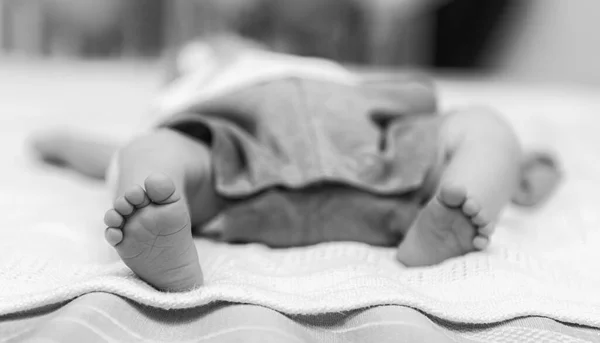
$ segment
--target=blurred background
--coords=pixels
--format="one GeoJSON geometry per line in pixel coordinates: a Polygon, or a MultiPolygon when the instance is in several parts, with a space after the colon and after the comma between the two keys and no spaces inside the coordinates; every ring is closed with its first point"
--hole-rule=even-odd
{"type": "Polygon", "coordinates": [[[320,56],[354,64],[414,67],[436,70],[451,70],[493,73],[521,79],[600,84],[600,67],[596,66],[600,51],[600,21],[596,18],[600,10],[600,2],[596,0],[339,0],[0,0],[0,55],[9,57],[95,59],[155,59],[191,40],[224,32],[233,33],[261,42],[275,50],[303,55],[320,56]]]}

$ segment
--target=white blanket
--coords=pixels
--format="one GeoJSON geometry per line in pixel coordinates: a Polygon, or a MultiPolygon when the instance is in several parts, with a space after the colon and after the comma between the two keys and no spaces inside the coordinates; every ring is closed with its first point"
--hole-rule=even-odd
{"type": "Polygon", "coordinates": [[[68,122],[71,127],[88,129],[95,133],[107,132],[120,139],[133,131],[152,93],[153,72],[100,65],[47,68],[36,66],[39,79],[29,79],[31,66],[22,67],[28,73],[17,73],[19,66],[4,69],[0,68],[0,78],[11,81],[0,85],[7,102],[0,104],[1,120],[10,119],[0,125],[2,157],[6,162],[0,183],[0,203],[4,223],[0,233],[0,315],[39,308],[45,305],[60,303],[88,292],[111,292],[151,306],[170,308],[194,307],[218,300],[260,304],[290,314],[307,314],[342,311],[382,304],[403,304],[449,321],[468,323],[489,323],[527,315],[540,315],[571,323],[600,327],[600,216],[598,195],[600,190],[600,92],[569,89],[497,86],[482,82],[446,82],[441,84],[443,107],[449,107],[473,101],[489,103],[503,110],[514,124],[527,146],[555,146],[568,177],[550,202],[536,211],[509,208],[501,220],[490,250],[453,259],[435,267],[407,269],[393,259],[394,251],[355,243],[338,243],[283,250],[271,250],[259,245],[233,246],[196,240],[206,280],[206,286],[190,293],[170,294],[157,292],[134,276],[102,239],[102,215],[109,202],[102,186],[33,162],[22,147],[26,136],[36,128],[68,122]]]}

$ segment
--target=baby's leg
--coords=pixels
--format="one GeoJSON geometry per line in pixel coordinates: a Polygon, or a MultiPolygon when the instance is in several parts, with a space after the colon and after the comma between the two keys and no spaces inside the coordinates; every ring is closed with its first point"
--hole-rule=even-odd
{"type": "Polygon", "coordinates": [[[205,223],[219,211],[220,202],[213,190],[208,147],[175,131],[164,129],[134,140],[118,153],[118,167],[117,192],[113,207],[105,215],[107,241],[114,246],[125,263],[141,278],[158,289],[173,291],[182,291],[201,285],[203,280],[196,249],[192,237],[191,226],[205,223]]]}
{"type": "Polygon", "coordinates": [[[447,116],[442,126],[441,141],[445,164],[436,194],[424,208],[399,247],[397,256],[400,262],[408,266],[420,266],[436,264],[452,257],[463,255],[476,249],[483,249],[489,244],[489,237],[494,229],[493,224],[514,193],[518,182],[521,157],[521,150],[518,140],[509,125],[495,113],[485,108],[473,108],[447,116]]]}

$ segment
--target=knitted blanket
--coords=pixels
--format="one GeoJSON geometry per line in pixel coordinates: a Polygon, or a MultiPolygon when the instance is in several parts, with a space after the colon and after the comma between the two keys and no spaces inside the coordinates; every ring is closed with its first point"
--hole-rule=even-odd
{"type": "Polygon", "coordinates": [[[411,306],[431,315],[454,322],[491,323],[528,315],[547,316],[561,321],[600,327],[600,285],[598,244],[600,236],[589,237],[588,242],[559,249],[550,254],[535,254],[494,246],[490,250],[453,259],[434,267],[407,269],[393,259],[393,249],[383,249],[355,243],[332,243],[303,248],[272,250],[259,245],[234,246],[201,240],[196,241],[206,279],[205,286],[194,291],[179,294],[158,292],[140,280],[120,262],[102,263],[91,261],[86,254],[88,242],[80,231],[60,224],[45,224],[29,230],[16,230],[0,235],[0,315],[30,310],[66,301],[90,292],[107,292],[117,294],[145,305],[170,309],[195,307],[218,301],[259,304],[290,314],[312,314],[342,311],[384,304],[399,304],[411,306]]]}

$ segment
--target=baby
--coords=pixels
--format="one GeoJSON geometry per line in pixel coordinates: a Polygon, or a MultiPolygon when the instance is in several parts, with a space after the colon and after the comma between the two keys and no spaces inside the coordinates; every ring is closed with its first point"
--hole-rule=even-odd
{"type": "Polygon", "coordinates": [[[180,61],[180,74],[170,85],[160,103],[157,128],[134,139],[113,155],[107,178],[114,191],[114,204],[105,214],[106,239],[117,251],[123,260],[139,277],[160,290],[184,291],[203,285],[203,276],[192,233],[232,242],[259,242],[275,247],[301,246],[329,241],[354,241],[383,246],[397,246],[397,260],[407,266],[426,266],[487,247],[494,229],[494,222],[513,196],[520,181],[521,148],[511,127],[494,110],[478,107],[460,109],[442,116],[436,114],[435,96],[430,84],[421,78],[408,76],[391,82],[368,81],[329,61],[278,54],[254,49],[224,53],[200,44],[180,61]]]}

